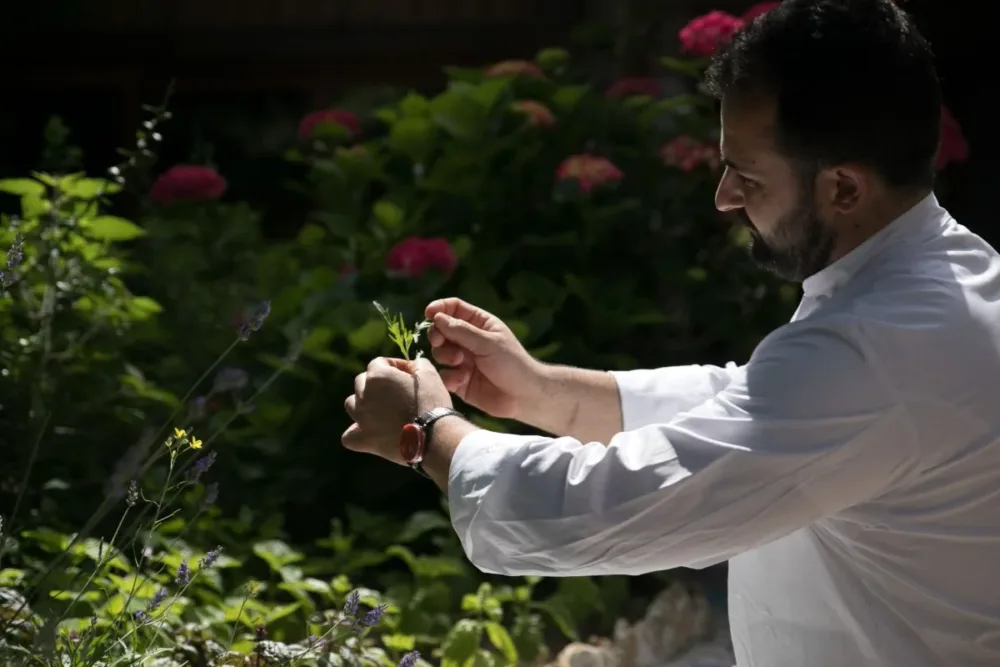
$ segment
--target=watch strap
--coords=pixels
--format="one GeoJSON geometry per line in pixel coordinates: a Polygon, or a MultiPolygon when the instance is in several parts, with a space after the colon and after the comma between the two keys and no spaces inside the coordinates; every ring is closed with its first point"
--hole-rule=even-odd
{"type": "Polygon", "coordinates": [[[413,470],[425,477],[429,477],[423,469],[422,462],[425,457],[430,446],[433,428],[437,421],[448,416],[457,416],[464,419],[464,415],[453,408],[439,407],[427,410],[416,417],[412,422],[422,429],[424,437],[424,449],[419,459],[409,464],[413,470]]]}

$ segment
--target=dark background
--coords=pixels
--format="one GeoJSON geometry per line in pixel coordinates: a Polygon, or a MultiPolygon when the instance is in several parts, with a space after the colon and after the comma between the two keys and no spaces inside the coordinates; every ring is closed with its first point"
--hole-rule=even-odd
{"type": "MultiPolygon", "coordinates": [[[[210,157],[228,173],[239,173],[229,194],[266,210],[268,231],[278,234],[299,215],[281,183],[290,167],[267,149],[267,127],[292,127],[301,113],[324,106],[363,86],[433,89],[443,83],[442,67],[478,65],[506,58],[530,57],[541,47],[566,45],[582,32],[598,30],[614,43],[616,26],[629,19],[643,21],[651,57],[676,49],[676,31],[691,17],[714,8],[740,13],[752,2],[687,0],[666,3],[565,0],[266,0],[225,0],[45,0],[13,4],[0,20],[0,55],[5,63],[0,110],[0,177],[19,175],[37,166],[44,124],[53,113],[63,118],[83,152],[87,171],[98,172],[115,160],[115,147],[127,145],[142,116],[141,105],[159,103],[172,79],[177,87],[171,106],[175,118],[165,129],[166,141],[160,153],[163,164],[210,157]]],[[[987,213],[987,197],[996,180],[997,136],[987,90],[996,80],[988,47],[995,22],[987,17],[992,4],[981,0],[911,0],[905,4],[936,50],[947,103],[963,127],[972,149],[970,161],[951,168],[946,203],[958,219],[996,243],[1000,232],[987,213]]]]}

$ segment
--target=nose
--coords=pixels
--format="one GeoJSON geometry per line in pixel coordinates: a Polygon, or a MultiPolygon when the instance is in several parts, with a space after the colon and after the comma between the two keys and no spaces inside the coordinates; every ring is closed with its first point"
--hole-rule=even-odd
{"type": "Polygon", "coordinates": [[[743,208],[745,204],[742,189],[737,181],[736,174],[728,167],[726,167],[720,179],[715,196],[715,204],[717,209],[721,212],[729,212],[738,209],[743,208]]]}

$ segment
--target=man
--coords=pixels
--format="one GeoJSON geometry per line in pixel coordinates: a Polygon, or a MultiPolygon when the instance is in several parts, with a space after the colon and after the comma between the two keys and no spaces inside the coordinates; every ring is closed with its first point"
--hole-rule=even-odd
{"type": "Polygon", "coordinates": [[[930,48],[891,0],[788,0],[752,23],[715,57],[706,85],[721,100],[722,151],[726,166],[715,197],[718,209],[739,213],[752,230],[754,258],[790,280],[803,281],[804,297],[792,321],[766,337],[743,367],[692,366],[610,373],[546,365],[532,359],[499,319],[455,298],[434,302],[426,309],[435,326],[428,335],[441,375],[427,362],[373,361],[345,405],[356,423],[342,437],[345,447],[420,466],[448,495],[452,520],[470,560],[485,572],[563,576],[642,573],[681,566],[702,567],[729,560],[731,630],[740,667],[1000,666],[1000,259],[991,247],[952,219],[931,193],[941,100],[930,48]],[[488,413],[519,420],[559,438],[501,435],[477,428],[451,412],[449,391],[488,413]]]}

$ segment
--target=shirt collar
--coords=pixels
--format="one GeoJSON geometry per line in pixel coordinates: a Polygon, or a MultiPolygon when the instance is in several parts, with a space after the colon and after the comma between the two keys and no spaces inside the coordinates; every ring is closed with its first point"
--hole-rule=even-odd
{"type": "Polygon", "coordinates": [[[891,247],[902,247],[904,238],[913,239],[922,236],[921,231],[939,228],[941,223],[947,216],[946,210],[940,206],[933,192],[856,248],[833,263],[803,281],[803,294],[808,297],[829,296],[848,281],[876,255],[891,247]]]}

